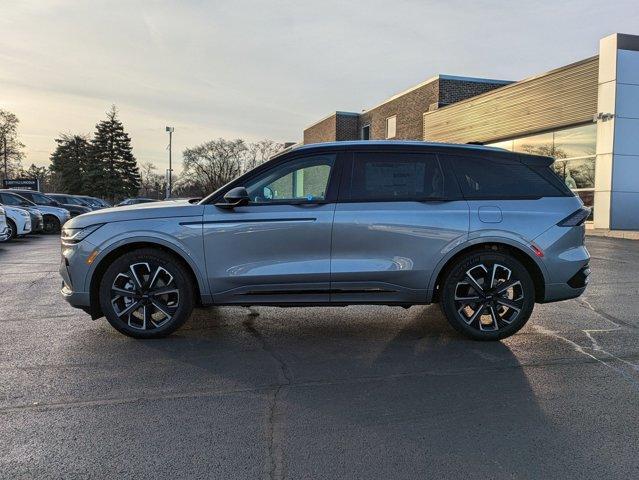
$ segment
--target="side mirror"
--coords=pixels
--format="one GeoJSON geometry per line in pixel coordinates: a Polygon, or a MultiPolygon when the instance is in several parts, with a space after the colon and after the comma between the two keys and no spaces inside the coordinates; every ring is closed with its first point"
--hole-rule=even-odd
{"type": "Polygon", "coordinates": [[[250,201],[248,193],[245,187],[235,187],[227,192],[224,196],[225,203],[217,203],[216,206],[223,208],[227,208],[231,209],[235,207],[247,205],[250,201]]]}

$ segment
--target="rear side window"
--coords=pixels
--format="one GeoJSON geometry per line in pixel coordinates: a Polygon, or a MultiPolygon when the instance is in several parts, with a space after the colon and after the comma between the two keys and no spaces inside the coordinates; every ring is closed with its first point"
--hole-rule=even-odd
{"type": "Polygon", "coordinates": [[[446,157],[455,173],[464,197],[470,199],[531,198],[566,196],[565,192],[532,168],[513,158],[487,158],[467,156],[447,156],[442,155],[441,158],[446,157]]]}
{"type": "Polygon", "coordinates": [[[417,201],[431,199],[442,199],[445,195],[445,184],[443,172],[435,155],[406,153],[355,153],[352,170],[350,195],[352,201],[417,201]]]}

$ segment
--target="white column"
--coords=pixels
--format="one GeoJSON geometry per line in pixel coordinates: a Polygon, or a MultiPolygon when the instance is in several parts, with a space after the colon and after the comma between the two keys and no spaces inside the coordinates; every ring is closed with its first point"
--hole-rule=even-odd
{"type": "Polygon", "coordinates": [[[595,228],[639,230],[639,36],[614,34],[600,40],[598,96],[597,145],[595,192],[595,228]]]}

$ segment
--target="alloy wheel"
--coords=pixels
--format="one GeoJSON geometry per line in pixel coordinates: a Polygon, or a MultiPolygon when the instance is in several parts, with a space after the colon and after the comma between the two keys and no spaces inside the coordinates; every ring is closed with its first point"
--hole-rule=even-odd
{"type": "Polygon", "coordinates": [[[509,325],[516,320],[524,306],[524,291],[520,279],[516,278],[512,270],[498,263],[480,263],[467,270],[463,278],[456,284],[454,297],[455,307],[458,315],[465,324],[480,331],[496,331],[509,325]]]}
{"type": "Polygon", "coordinates": [[[172,320],[179,307],[180,298],[179,289],[173,276],[163,267],[146,262],[130,264],[127,270],[117,274],[111,286],[111,304],[118,319],[132,328],[140,330],[152,330],[162,327],[172,320]]]}

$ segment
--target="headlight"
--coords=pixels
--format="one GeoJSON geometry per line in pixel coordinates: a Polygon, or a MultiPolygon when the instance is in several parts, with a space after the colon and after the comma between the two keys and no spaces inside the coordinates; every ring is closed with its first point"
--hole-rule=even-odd
{"type": "Polygon", "coordinates": [[[101,224],[97,224],[81,228],[71,228],[63,227],[61,235],[61,239],[63,243],[78,243],[83,240],[103,225],[101,224]]]}
{"type": "Polygon", "coordinates": [[[24,210],[20,210],[19,213],[24,217],[29,218],[30,216],[29,212],[24,210]]]}

